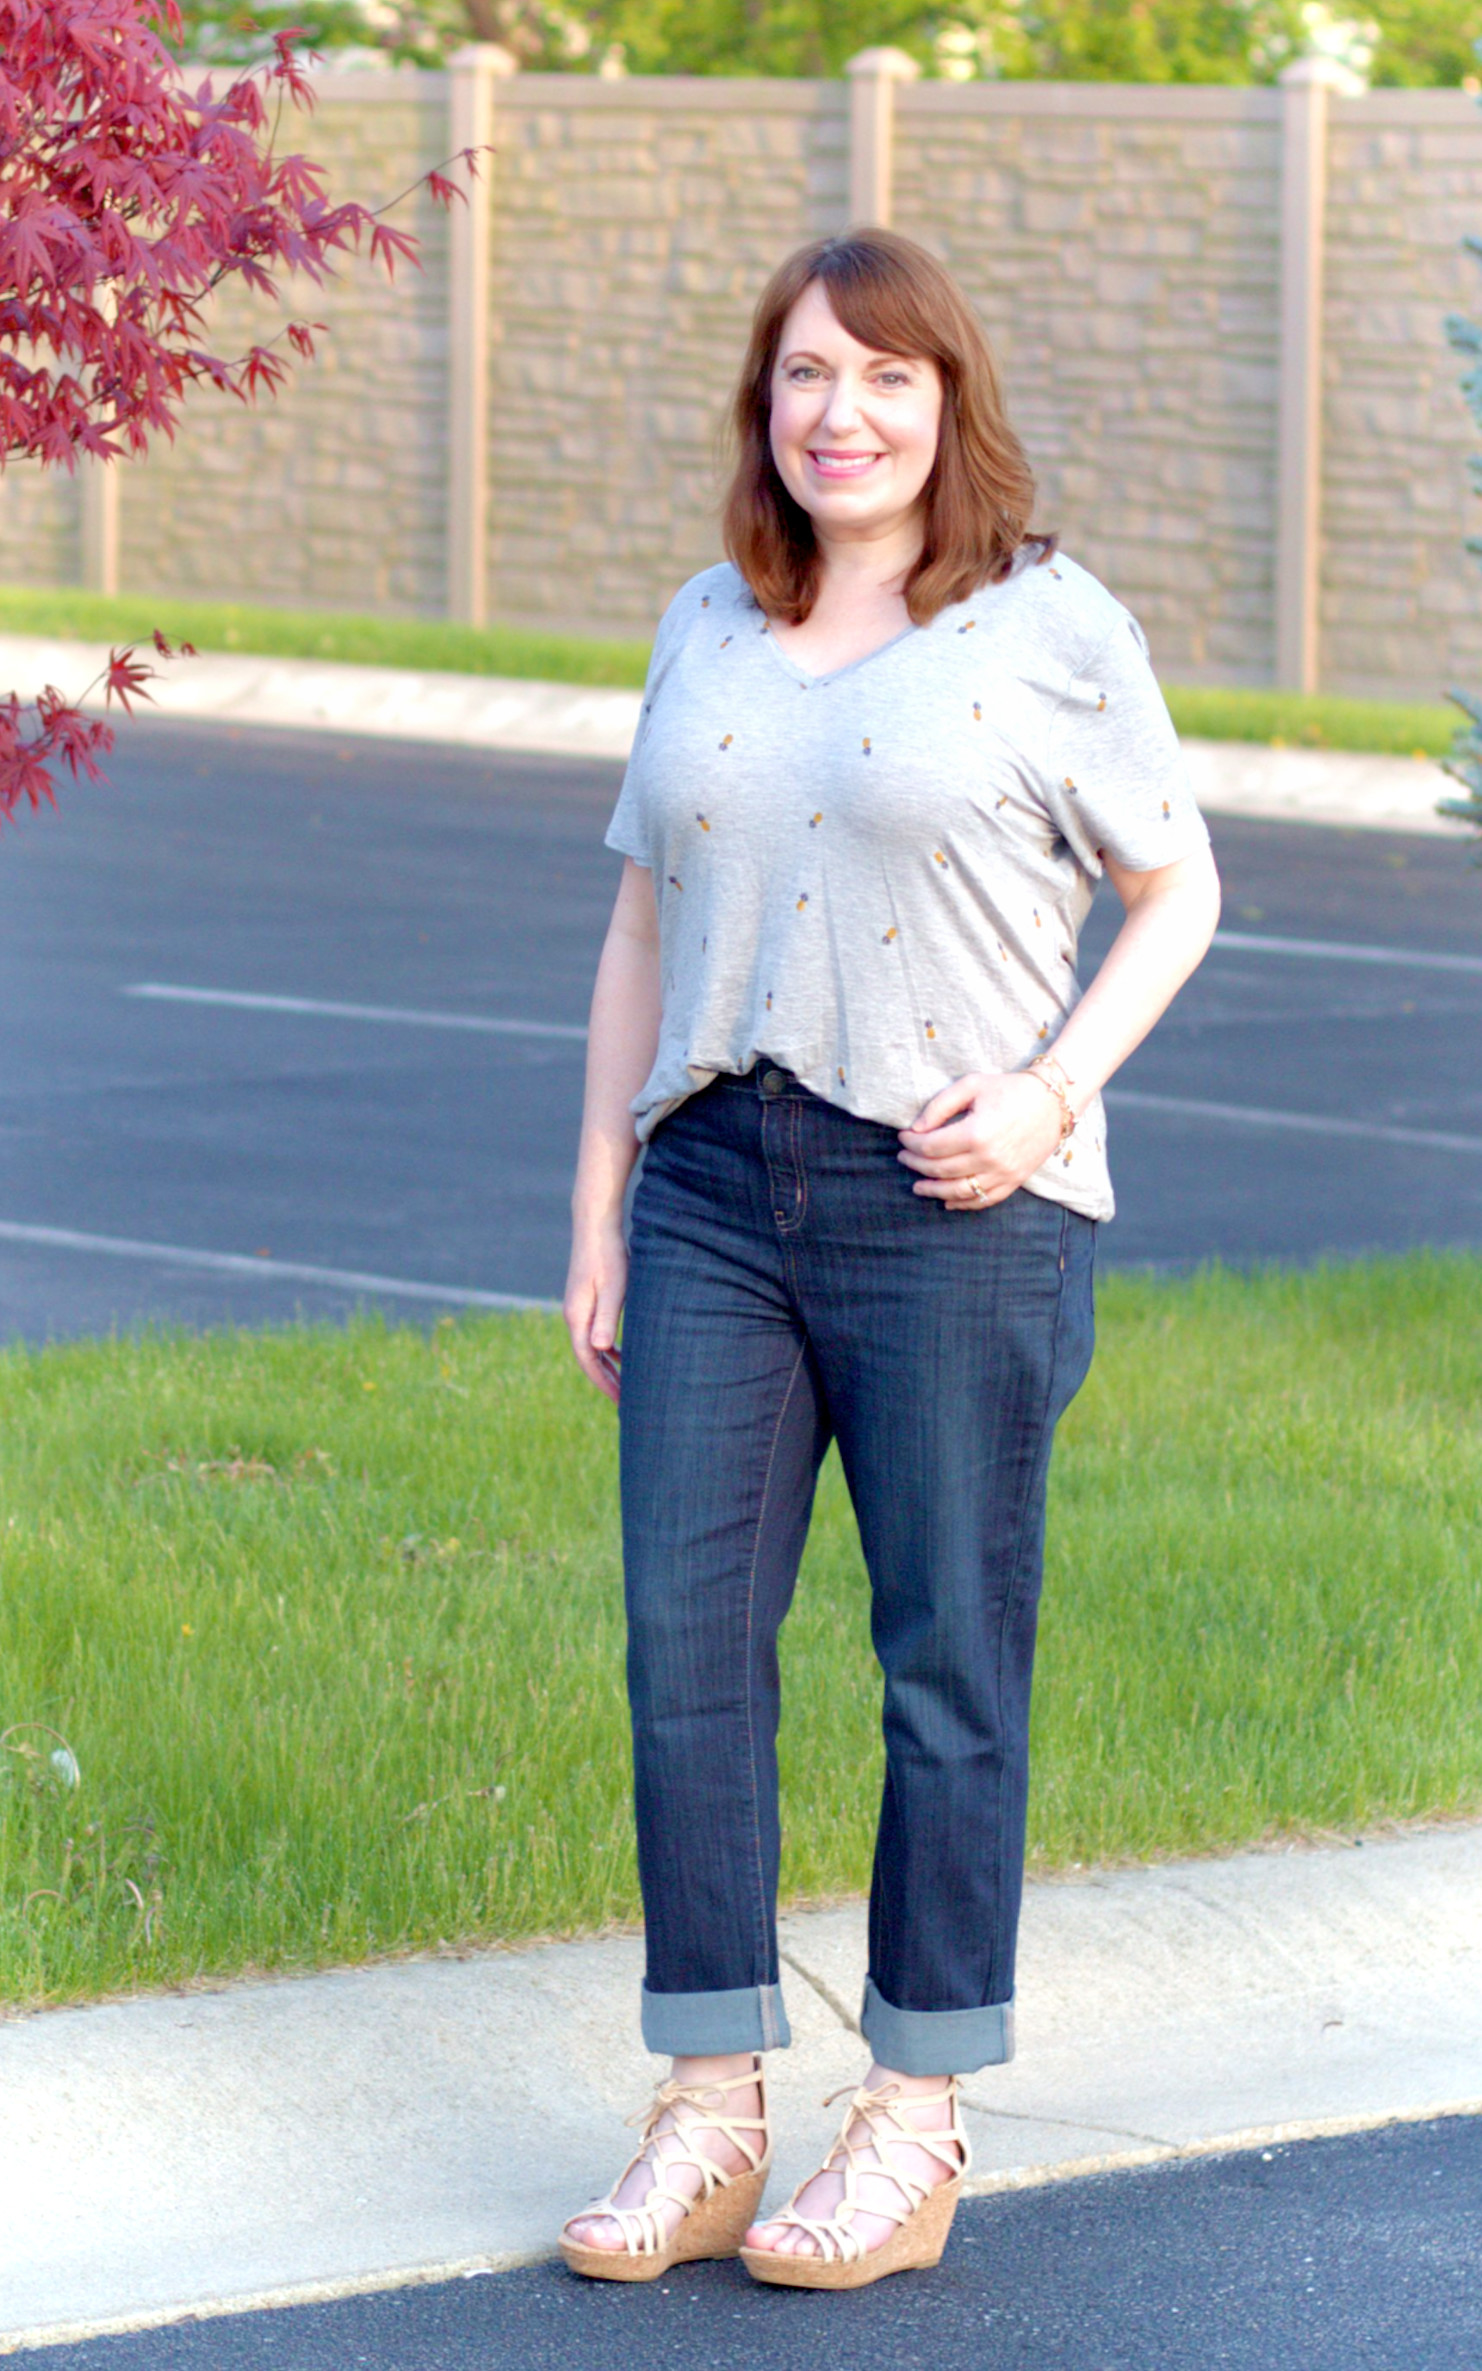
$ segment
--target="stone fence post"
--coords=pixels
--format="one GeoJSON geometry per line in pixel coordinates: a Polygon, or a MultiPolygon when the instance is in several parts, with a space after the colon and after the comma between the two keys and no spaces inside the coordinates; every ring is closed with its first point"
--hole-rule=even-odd
{"type": "Polygon", "coordinates": [[[85,456],[79,461],[77,472],[80,510],[81,582],[87,590],[109,596],[117,595],[119,588],[120,496],[120,464],[85,456]]]}
{"type": "MultiPolygon", "coordinates": [[[[478,180],[459,182],[467,191],[467,204],[452,203],[449,228],[447,555],[447,608],[450,619],[481,626],[487,615],[488,447],[490,345],[489,280],[490,275],[493,157],[486,153],[478,159],[478,180]]],[[[448,153],[493,148],[495,84],[517,70],[516,58],[497,44],[473,43],[455,52],[449,62],[448,153]]]]}
{"type": "Polygon", "coordinates": [[[916,61],[896,47],[875,47],[857,54],[846,63],[845,72],[850,81],[849,180],[849,220],[852,226],[889,227],[891,216],[895,85],[918,78],[920,69],[916,61]]]}
{"type": "Polygon", "coordinates": [[[1322,326],[1329,96],[1335,90],[1351,96],[1362,87],[1350,71],[1331,58],[1311,57],[1296,61],[1281,73],[1280,301],[1278,335],[1278,445],[1276,485],[1275,682],[1281,687],[1311,693],[1319,683],[1323,355],[1322,326]]]}

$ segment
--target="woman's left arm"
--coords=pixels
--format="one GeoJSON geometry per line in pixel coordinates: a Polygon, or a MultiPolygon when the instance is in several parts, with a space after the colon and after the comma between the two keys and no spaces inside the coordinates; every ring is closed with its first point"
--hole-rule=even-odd
{"type": "MultiPolygon", "coordinates": [[[[1126,910],[1122,926],[1093,982],[1055,1041],[1053,1055],[1068,1081],[1071,1110],[1078,1116],[1155,1025],[1208,950],[1218,920],[1221,894],[1214,862],[1207,846],[1175,864],[1136,873],[1107,858],[1104,866],[1126,910]]],[[[914,1192],[969,1209],[1004,1200],[1043,1164],[1059,1143],[1062,1121],[1060,1102],[1037,1075],[968,1073],[931,1099],[909,1129],[900,1131],[902,1162],[918,1174],[914,1192]],[[982,1190],[965,1197],[962,1181],[975,1178],[982,1190]]]]}

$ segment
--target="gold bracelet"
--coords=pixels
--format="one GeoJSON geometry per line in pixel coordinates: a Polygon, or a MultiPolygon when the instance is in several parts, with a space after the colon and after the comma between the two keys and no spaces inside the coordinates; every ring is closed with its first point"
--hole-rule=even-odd
{"type": "Polygon", "coordinates": [[[1051,1052],[1037,1056],[1028,1066],[1026,1075],[1034,1077],[1054,1096],[1060,1108],[1061,1124],[1057,1149],[1065,1144],[1077,1126],[1077,1118],[1070,1101],[1070,1093],[1073,1083],[1057,1058],[1051,1052]]]}

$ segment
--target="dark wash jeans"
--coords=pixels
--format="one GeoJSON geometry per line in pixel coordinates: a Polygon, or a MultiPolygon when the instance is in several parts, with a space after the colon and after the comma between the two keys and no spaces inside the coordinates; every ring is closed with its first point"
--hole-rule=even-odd
{"type": "Polygon", "coordinates": [[[1000,1205],[962,1213],[913,1195],[894,1130],[834,1109],[766,1060],[695,1095],[654,1133],[635,1197],[622,1370],[621,1475],[639,1859],[648,1938],[643,2037],[659,2054],[733,2053],[787,2043],[774,1922],[779,1853],[777,1636],[792,1595],[821,1458],[837,1438],[871,1579],[873,1642],[884,1673],[885,1778],[871,1895],[863,2031],[879,2062],[914,2075],[962,2073],[1011,2057],[1015,1941],[1023,1878],[1030,1689],[1052,1433],[1091,1361],[1094,1223],[1022,1189],[1000,1205]]]}

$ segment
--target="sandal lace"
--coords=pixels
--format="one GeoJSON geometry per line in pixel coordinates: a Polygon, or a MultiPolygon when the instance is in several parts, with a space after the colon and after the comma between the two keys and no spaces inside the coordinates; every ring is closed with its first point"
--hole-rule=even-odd
{"type": "Polygon", "coordinates": [[[626,2119],[630,2127],[641,2127],[639,2145],[605,2197],[568,2219],[568,2224],[601,2216],[617,2222],[628,2255],[659,2254],[673,2237],[662,2212],[665,2205],[680,2206],[683,2216],[743,2175],[757,2172],[766,2160],[768,2123],[761,2065],[754,2072],[719,2083],[687,2085],[672,2078],[657,2087],[650,2103],[626,2119]],[[748,2161],[738,2174],[725,2170],[716,2160],[692,2147],[689,2136],[705,2130],[720,2132],[748,2161]],[[646,2198],[637,2205],[618,2206],[615,2195],[631,2172],[645,2161],[655,2177],[646,2198]],[[761,2093],[759,2116],[731,2117],[715,2109],[734,2090],[753,2088],[761,2093]],[[684,2165],[699,2171],[702,2185],[697,2195],[670,2188],[663,2176],[684,2165]],[[664,2132],[657,2130],[664,2116],[672,2111],[674,2120],[664,2132]],[[696,2111],[687,2121],[679,2117],[681,2107],[696,2111]],[[677,2143],[677,2149],[665,2154],[665,2143],[677,2143]]]}
{"type": "MultiPolygon", "coordinates": [[[[939,2093],[904,2095],[894,2083],[873,2091],[863,2086],[854,2091],[840,2134],[818,2172],[842,2172],[845,2194],[830,2217],[808,2216],[797,2209],[801,2194],[817,2176],[806,2177],[783,2208],[766,2220],[808,2233],[823,2261],[855,2262],[870,2252],[852,2225],[859,2210],[904,2226],[931,2194],[931,2188],[897,2164],[894,2153],[903,2143],[923,2150],[956,2177],[966,2171],[971,2151],[960,2119],[956,2078],[939,2093]],[[903,2110],[938,2104],[945,2099],[951,2103],[951,2123],[945,2130],[924,2129],[909,2121],[903,2110]],[[890,2180],[906,2203],[863,2201],[859,2192],[860,2171],[890,2180]],[[865,2126],[863,2138],[851,2138],[855,2125],[865,2126]],[[864,2162],[871,2151],[879,2162],[864,2162]]],[[[848,2086],[824,2099],[825,2107],[846,2094],[848,2086]]]]}

